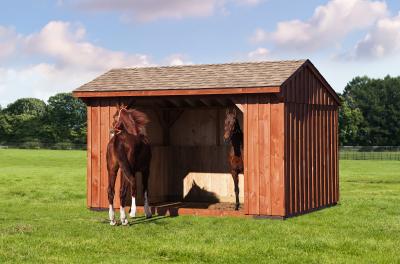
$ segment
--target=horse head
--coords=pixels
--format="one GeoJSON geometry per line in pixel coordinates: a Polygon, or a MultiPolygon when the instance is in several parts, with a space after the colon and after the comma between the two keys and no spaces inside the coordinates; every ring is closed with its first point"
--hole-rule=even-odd
{"type": "Polygon", "coordinates": [[[122,105],[117,105],[117,110],[114,116],[113,126],[112,131],[113,129],[114,134],[118,134],[124,131],[129,134],[137,136],[139,134],[143,134],[144,129],[145,125],[149,122],[147,115],[141,112],[134,109],[128,109],[128,106],[122,105]]]}
{"type": "Polygon", "coordinates": [[[238,122],[237,117],[236,109],[233,109],[232,113],[229,108],[226,111],[226,115],[224,123],[224,141],[227,142],[230,140],[234,131],[236,123],[238,122]]]}

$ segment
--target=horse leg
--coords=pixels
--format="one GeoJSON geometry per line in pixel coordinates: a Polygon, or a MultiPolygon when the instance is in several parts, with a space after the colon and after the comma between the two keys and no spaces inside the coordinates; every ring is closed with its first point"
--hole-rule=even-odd
{"type": "Polygon", "coordinates": [[[128,189],[128,185],[129,183],[122,177],[121,177],[120,196],[120,216],[121,224],[123,225],[127,225],[128,223],[128,221],[125,212],[126,200],[126,196],[128,189]]]}
{"type": "Polygon", "coordinates": [[[119,163],[119,165],[122,170],[123,177],[121,177],[121,188],[120,193],[121,191],[120,200],[121,198],[120,215],[122,225],[126,225],[128,224],[128,220],[126,219],[125,208],[124,208],[126,204],[125,202],[125,198],[128,186],[128,184],[130,184],[134,187],[133,189],[135,190],[132,194],[132,196],[136,196],[136,182],[135,175],[133,171],[130,166],[130,164],[126,155],[123,151],[119,151],[117,152],[119,163]]]}
{"type": "Polygon", "coordinates": [[[231,172],[234,183],[234,188],[236,201],[235,206],[235,210],[239,210],[239,204],[240,206],[239,199],[239,178],[238,174],[239,174],[237,170],[232,170],[231,172]]]}
{"type": "Polygon", "coordinates": [[[147,218],[151,218],[152,216],[151,207],[150,209],[148,198],[148,183],[149,173],[149,169],[147,169],[142,172],[142,176],[143,180],[142,179],[143,185],[144,205],[144,209],[146,217],[147,218]]]}
{"type": "Polygon", "coordinates": [[[118,168],[118,164],[114,163],[114,165],[112,159],[107,159],[108,180],[108,191],[109,211],[109,215],[110,225],[116,225],[114,207],[113,208],[113,203],[115,192],[115,184],[117,176],[118,168]]]}
{"type": "Polygon", "coordinates": [[[129,214],[130,217],[133,218],[136,216],[136,195],[137,191],[136,182],[135,180],[131,183],[130,188],[131,186],[131,193],[132,199],[131,206],[129,214]]]}

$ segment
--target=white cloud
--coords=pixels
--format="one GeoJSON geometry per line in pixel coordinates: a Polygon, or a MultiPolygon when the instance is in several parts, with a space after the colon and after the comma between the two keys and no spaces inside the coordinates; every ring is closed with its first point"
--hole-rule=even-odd
{"type": "Polygon", "coordinates": [[[397,16],[390,18],[385,18],[378,21],[362,40],[357,43],[353,51],[349,57],[355,59],[365,59],[382,58],[391,55],[400,53],[400,11],[397,16]]]}
{"type": "Polygon", "coordinates": [[[262,0],[236,0],[237,3],[243,5],[256,5],[264,1],[262,0]]]}
{"type": "Polygon", "coordinates": [[[45,100],[49,97],[59,92],[68,92],[93,78],[99,73],[91,71],[80,71],[73,68],[59,68],[54,65],[45,63],[40,63],[33,65],[28,65],[24,67],[16,68],[0,68],[0,105],[5,106],[11,102],[23,97],[35,97],[45,100]]]}
{"type": "Polygon", "coordinates": [[[280,48],[301,51],[313,51],[322,47],[333,46],[342,40],[351,32],[367,28],[374,24],[379,19],[385,17],[388,13],[387,4],[383,1],[359,0],[330,0],[326,5],[318,6],[315,10],[313,15],[308,21],[296,20],[286,21],[278,23],[276,31],[268,34],[267,38],[259,38],[270,40],[276,44],[280,48]]]}
{"type": "Polygon", "coordinates": [[[15,52],[18,40],[18,36],[16,33],[14,29],[7,27],[0,26],[0,60],[10,56],[15,52]]]}
{"type": "Polygon", "coordinates": [[[191,17],[206,17],[214,14],[218,12],[225,14],[229,13],[225,7],[230,3],[241,5],[255,6],[264,0],[145,0],[147,1],[139,0],[70,0],[68,1],[81,10],[100,12],[120,12],[123,21],[127,21],[136,20],[144,22],[152,21],[160,19],[181,19],[191,17]]]}
{"type": "Polygon", "coordinates": [[[149,56],[144,54],[131,54],[123,52],[110,50],[94,44],[86,39],[86,32],[84,27],[61,21],[51,21],[38,32],[26,36],[17,34],[11,29],[0,27],[0,36],[8,41],[0,41],[1,55],[15,58],[23,54],[25,65],[13,66],[11,64],[0,66],[0,104],[4,106],[17,98],[33,96],[46,100],[49,96],[61,91],[71,91],[79,86],[111,68],[122,67],[147,66],[152,65],[149,56]],[[31,61],[29,65],[25,63],[31,61]],[[32,63],[39,60],[37,63],[32,63]]]}
{"type": "Polygon", "coordinates": [[[258,61],[267,60],[270,54],[270,51],[268,49],[264,48],[257,48],[257,49],[248,53],[248,59],[252,60],[253,61],[258,61]]]}
{"type": "Polygon", "coordinates": [[[182,54],[173,54],[168,57],[167,57],[165,61],[167,65],[173,66],[190,65],[194,63],[190,61],[186,55],[182,54]]]}
{"type": "Polygon", "coordinates": [[[262,43],[267,41],[268,39],[268,33],[262,29],[261,28],[257,28],[259,29],[256,29],[253,35],[250,39],[250,42],[257,44],[258,43],[262,43]]]}
{"type": "Polygon", "coordinates": [[[47,24],[39,33],[35,33],[29,36],[24,39],[24,44],[27,50],[32,53],[39,53],[43,55],[48,56],[56,60],[57,65],[61,67],[67,67],[72,66],[92,70],[103,71],[112,68],[120,67],[145,66],[150,64],[147,56],[142,54],[128,54],[121,52],[109,50],[95,45],[85,40],[86,30],[81,26],[77,26],[73,27],[69,22],[53,21],[47,24]]]}
{"type": "Polygon", "coordinates": [[[163,18],[167,18],[180,19],[188,17],[200,17],[212,15],[224,2],[224,0],[167,0],[145,0],[147,1],[137,0],[75,0],[74,4],[80,8],[90,11],[113,11],[122,12],[126,20],[129,16],[140,21],[151,21],[163,18]]]}

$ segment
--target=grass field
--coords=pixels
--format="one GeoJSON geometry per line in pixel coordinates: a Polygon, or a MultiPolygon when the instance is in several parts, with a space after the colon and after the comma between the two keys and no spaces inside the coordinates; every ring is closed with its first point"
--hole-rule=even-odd
{"type": "Polygon", "coordinates": [[[136,220],[138,224],[127,227],[110,227],[107,220],[107,212],[92,212],[85,208],[85,151],[25,150],[0,150],[0,263],[120,263],[124,262],[137,263],[183,262],[198,263],[208,262],[215,263],[400,263],[400,161],[356,161],[346,160],[340,162],[341,198],[338,206],[282,221],[278,220],[261,220],[234,218],[216,218],[181,216],[173,218],[155,218],[150,221],[136,220]]]}

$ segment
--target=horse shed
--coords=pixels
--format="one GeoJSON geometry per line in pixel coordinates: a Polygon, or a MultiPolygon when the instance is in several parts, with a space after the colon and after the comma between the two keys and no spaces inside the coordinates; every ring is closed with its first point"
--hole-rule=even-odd
{"type": "MultiPolygon", "coordinates": [[[[146,113],[151,121],[146,129],[152,144],[152,157],[149,182],[149,197],[152,210],[162,214],[231,215],[284,218],[335,205],[339,198],[338,155],[338,108],[340,104],[338,96],[312,63],[308,60],[294,60],[198,65],[113,69],[73,91],[74,96],[83,100],[87,105],[87,207],[93,209],[108,209],[107,192],[106,146],[111,136],[110,130],[117,105],[123,103],[146,113]],[[223,140],[225,111],[228,107],[237,109],[239,122],[243,130],[244,144],[243,148],[244,172],[239,181],[241,207],[239,211],[233,211],[234,189],[227,161],[229,146],[223,140]]],[[[116,191],[115,206],[119,206],[118,190],[116,191]]],[[[139,203],[141,194],[138,188],[139,203]]]]}

